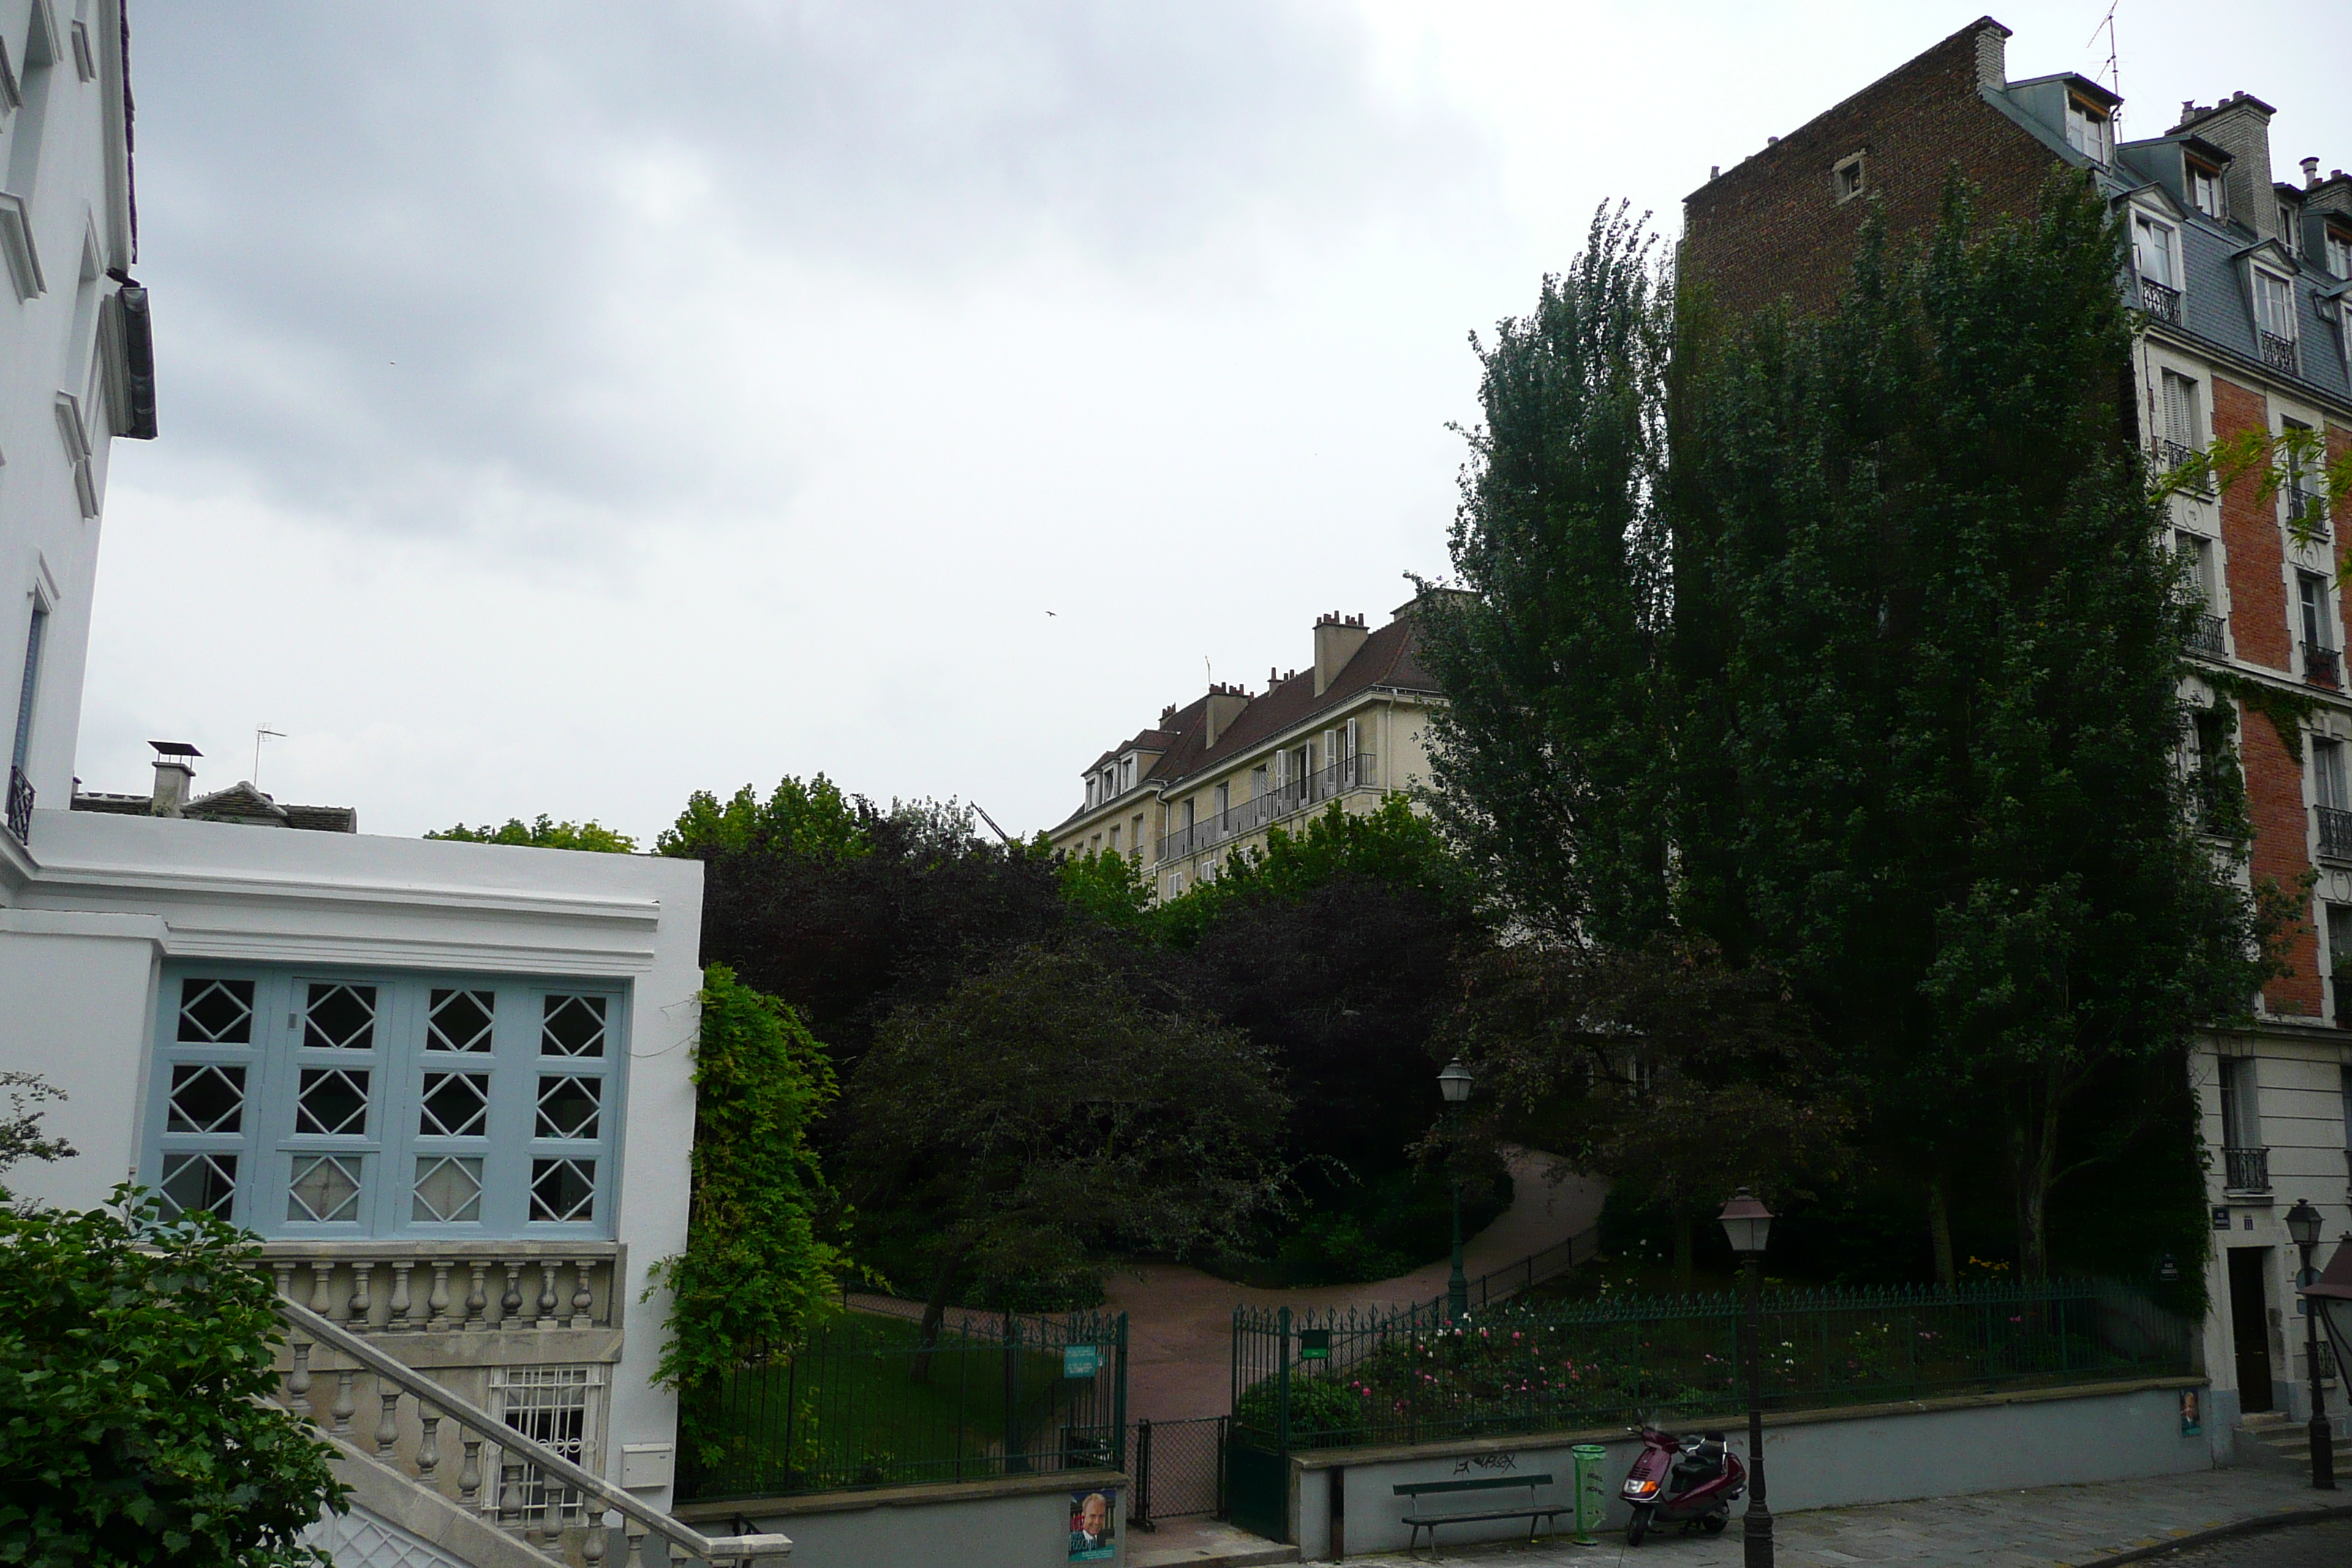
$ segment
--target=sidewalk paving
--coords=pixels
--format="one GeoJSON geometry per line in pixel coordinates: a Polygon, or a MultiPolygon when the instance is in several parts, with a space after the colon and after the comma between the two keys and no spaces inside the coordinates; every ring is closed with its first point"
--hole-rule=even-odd
{"type": "MultiPolygon", "coordinates": [[[[1971,1568],[2040,1568],[2085,1564],[2236,1521],[2294,1510],[2322,1511],[2352,1504],[2352,1491],[2322,1492],[2282,1470],[2237,1466],[2191,1474],[1776,1515],[1776,1562],[1783,1568],[1845,1568],[1852,1564],[1965,1564],[1971,1568]]],[[[1513,1568],[1737,1568],[1744,1555],[1738,1504],[1728,1529],[1721,1536],[1683,1535],[1675,1526],[1655,1532],[1638,1549],[1627,1549],[1622,1531],[1602,1536],[1598,1546],[1579,1547],[1561,1538],[1533,1544],[1443,1545],[1444,1561],[1463,1563],[1508,1563],[1513,1568]]],[[[2255,1535],[2196,1563],[2267,1562],[2269,1536],[2255,1535]]],[[[1406,1553],[1349,1554],[1349,1563],[1403,1564],[1406,1553]]]]}

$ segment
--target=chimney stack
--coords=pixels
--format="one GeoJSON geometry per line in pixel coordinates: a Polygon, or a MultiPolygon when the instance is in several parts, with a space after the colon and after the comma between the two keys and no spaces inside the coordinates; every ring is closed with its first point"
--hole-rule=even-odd
{"type": "Polygon", "coordinates": [[[2318,171],[2319,160],[2316,156],[2306,156],[2300,161],[2304,175],[2304,184],[2305,189],[2315,187],[2319,182],[2319,174],[2318,171]]]}
{"type": "Polygon", "coordinates": [[[1343,617],[1336,611],[1319,617],[1314,627],[1314,694],[1322,696],[1363,645],[1369,635],[1363,615],[1343,617]]]}
{"type": "Polygon", "coordinates": [[[1977,78],[1980,89],[2000,91],[2006,89],[2005,43],[2011,33],[2010,29],[1987,16],[1978,22],[1975,41],[1977,78]]]}
{"type": "Polygon", "coordinates": [[[2268,131],[2274,109],[2241,89],[2209,110],[2192,110],[2181,129],[2190,129],[2229,154],[2231,161],[2224,176],[2230,218],[2251,228],[2259,238],[2281,239],[2277,198],[2273,189],[2268,131]]]}
{"type": "Polygon", "coordinates": [[[1240,714],[1251,700],[1245,689],[1240,686],[1219,683],[1209,687],[1205,709],[1205,746],[1213,747],[1221,735],[1240,714]]]}
{"type": "Polygon", "coordinates": [[[178,818],[193,795],[194,760],[203,754],[194,746],[185,742],[150,741],[154,752],[154,782],[151,815],[178,818]]]}

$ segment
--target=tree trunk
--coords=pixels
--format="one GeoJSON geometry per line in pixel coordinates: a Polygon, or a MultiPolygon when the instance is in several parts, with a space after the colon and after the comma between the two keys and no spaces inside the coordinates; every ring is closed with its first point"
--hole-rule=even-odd
{"type": "Polygon", "coordinates": [[[1927,1186],[1930,1228],[1937,1283],[1949,1289],[1957,1284],[1957,1270],[1951,1234],[1946,1184],[1940,1173],[1929,1180],[1927,1186]]]}
{"type": "Polygon", "coordinates": [[[966,1247],[952,1253],[944,1262],[919,1321],[919,1342],[924,1349],[914,1359],[909,1371],[909,1382],[918,1384],[927,1384],[931,1360],[931,1350],[938,1342],[953,1286],[960,1274],[970,1249],[966,1247]]]}
{"type": "Polygon", "coordinates": [[[1695,1221],[1692,1213],[1686,1206],[1677,1205],[1673,1212],[1673,1263],[1677,1289],[1687,1294],[1692,1289],[1695,1270],[1694,1249],[1695,1221]]]}
{"type": "Polygon", "coordinates": [[[2014,1167],[2020,1279],[2038,1280],[2048,1279],[2047,1207],[2058,1155],[2061,1112],[2066,1095],[2062,1068],[2054,1064],[2042,1069],[2042,1080],[2030,1088],[2021,1111],[2012,1119],[2011,1136],[2014,1167]]]}

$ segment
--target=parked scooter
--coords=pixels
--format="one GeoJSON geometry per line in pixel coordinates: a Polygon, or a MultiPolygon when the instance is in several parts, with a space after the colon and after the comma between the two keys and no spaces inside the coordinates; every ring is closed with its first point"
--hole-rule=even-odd
{"type": "Polygon", "coordinates": [[[1633,1510],[1626,1538],[1628,1546],[1639,1546],[1654,1523],[1678,1523],[1712,1534],[1720,1533],[1727,1525],[1730,1503],[1744,1494],[1745,1470],[1738,1458],[1729,1453],[1722,1432],[1710,1431],[1696,1438],[1682,1438],[1647,1425],[1640,1429],[1643,1446],[1622,1486],[1622,1495],[1633,1510]]]}

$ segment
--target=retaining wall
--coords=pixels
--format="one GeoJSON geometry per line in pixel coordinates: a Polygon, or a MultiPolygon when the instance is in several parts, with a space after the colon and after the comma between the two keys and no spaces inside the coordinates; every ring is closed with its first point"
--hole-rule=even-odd
{"type": "Polygon", "coordinates": [[[782,1532],[794,1542],[791,1563],[818,1568],[1059,1568],[1069,1562],[1071,1496],[1098,1490],[1112,1496],[1115,1556],[1094,1561],[1111,1568],[1125,1564],[1129,1479],[1117,1471],[1071,1471],[959,1484],[819,1494],[805,1497],[693,1503],[676,1509],[678,1517],[708,1533],[730,1533],[739,1529],[782,1532]]]}

